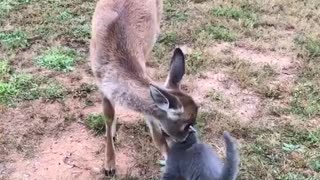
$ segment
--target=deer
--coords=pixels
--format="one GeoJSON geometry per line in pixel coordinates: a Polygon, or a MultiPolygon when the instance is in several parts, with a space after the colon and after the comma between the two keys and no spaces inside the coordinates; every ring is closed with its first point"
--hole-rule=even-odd
{"type": "Polygon", "coordinates": [[[175,48],[170,62],[169,72],[164,83],[158,82],[152,80],[146,69],[147,63],[151,56],[153,48],[159,36],[163,2],[160,0],[99,0],[96,5],[92,20],[92,29],[90,45],[90,53],[89,57],[92,71],[97,85],[101,93],[103,114],[105,118],[105,149],[104,172],[106,176],[116,175],[116,160],[114,143],[116,134],[116,124],[115,111],[116,106],[122,106],[144,115],[153,141],[155,145],[159,150],[164,159],[167,159],[168,145],[165,138],[165,134],[180,142],[184,141],[187,137],[189,132],[189,127],[195,123],[198,111],[198,107],[192,97],[181,90],[181,81],[185,73],[185,56],[183,52],[180,48],[175,48]]]}

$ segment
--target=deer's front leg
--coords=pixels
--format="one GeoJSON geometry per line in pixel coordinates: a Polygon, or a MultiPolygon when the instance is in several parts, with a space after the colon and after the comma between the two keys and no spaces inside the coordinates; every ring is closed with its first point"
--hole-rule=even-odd
{"type": "Polygon", "coordinates": [[[113,139],[113,135],[114,137],[115,133],[113,129],[115,126],[116,120],[115,122],[114,117],[115,113],[114,108],[110,100],[105,97],[103,97],[103,111],[105,118],[106,133],[105,136],[105,157],[104,168],[104,172],[106,176],[111,176],[115,175],[116,170],[115,161],[115,149],[113,139]]]}
{"type": "Polygon", "coordinates": [[[165,160],[167,159],[168,147],[167,141],[166,140],[161,130],[161,129],[154,118],[149,116],[146,116],[146,120],[152,137],[153,141],[156,146],[160,151],[165,160]]]}

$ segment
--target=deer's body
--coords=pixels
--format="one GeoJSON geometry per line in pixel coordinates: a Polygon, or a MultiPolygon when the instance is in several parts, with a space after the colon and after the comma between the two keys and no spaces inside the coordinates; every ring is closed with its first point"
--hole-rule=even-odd
{"type": "Polygon", "coordinates": [[[187,125],[194,122],[197,114],[197,107],[191,97],[181,92],[179,86],[181,80],[184,73],[184,55],[180,49],[176,49],[173,57],[171,61],[171,69],[164,87],[163,88],[153,85],[154,83],[146,72],[146,64],[160,31],[160,23],[162,8],[162,0],[100,0],[97,4],[92,22],[92,37],[90,47],[90,58],[92,69],[103,97],[103,111],[106,118],[106,148],[105,169],[107,174],[115,172],[115,152],[113,138],[115,135],[115,126],[116,122],[114,117],[116,105],[123,105],[131,109],[144,114],[146,116],[152,137],[156,145],[160,150],[162,154],[166,157],[167,145],[163,136],[163,131],[179,140],[183,140],[186,136],[184,129],[187,125]]]}

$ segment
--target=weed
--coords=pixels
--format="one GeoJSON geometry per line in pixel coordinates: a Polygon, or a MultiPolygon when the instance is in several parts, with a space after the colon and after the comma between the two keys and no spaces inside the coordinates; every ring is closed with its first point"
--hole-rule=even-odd
{"type": "Polygon", "coordinates": [[[72,71],[75,64],[76,54],[74,50],[68,48],[58,47],[53,47],[55,48],[48,49],[48,50],[44,52],[44,54],[36,58],[36,63],[41,66],[46,68],[55,70],[60,71],[67,72],[72,71]]]}
{"type": "Polygon", "coordinates": [[[101,134],[105,132],[105,120],[103,116],[101,115],[94,115],[93,114],[89,115],[86,119],[86,125],[97,134],[101,134]]]}
{"type": "Polygon", "coordinates": [[[317,157],[311,160],[309,165],[311,169],[317,172],[320,172],[320,156],[317,157]]]}
{"type": "Polygon", "coordinates": [[[17,90],[13,85],[8,83],[0,82],[0,104],[6,104],[11,102],[9,101],[12,101],[11,97],[15,95],[16,95],[17,91],[17,90]]]}
{"type": "Polygon", "coordinates": [[[7,49],[24,48],[28,46],[28,41],[26,33],[20,30],[16,30],[12,32],[0,32],[0,41],[1,45],[7,48],[7,49]]]}

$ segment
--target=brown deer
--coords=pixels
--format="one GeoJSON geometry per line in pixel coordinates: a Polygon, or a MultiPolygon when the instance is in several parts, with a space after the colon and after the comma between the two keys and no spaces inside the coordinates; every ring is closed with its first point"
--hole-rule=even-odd
{"type": "Polygon", "coordinates": [[[185,58],[183,52],[178,48],[174,50],[173,56],[170,65],[170,71],[164,86],[155,85],[146,72],[146,61],[149,57],[160,31],[160,22],[162,10],[162,0],[101,0],[97,3],[92,22],[92,37],[90,47],[90,57],[92,69],[102,94],[103,102],[103,111],[106,119],[105,152],[105,161],[104,168],[106,176],[115,174],[115,158],[114,137],[116,132],[115,106],[120,105],[125,106],[137,112],[144,113],[153,140],[165,159],[168,148],[164,135],[168,135],[172,137],[177,141],[184,141],[188,134],[189,126],[194,123],[197,115],[198,108],[193,99],[189,96],[180,90],[180,83],[185,72],[185,58]]]}

